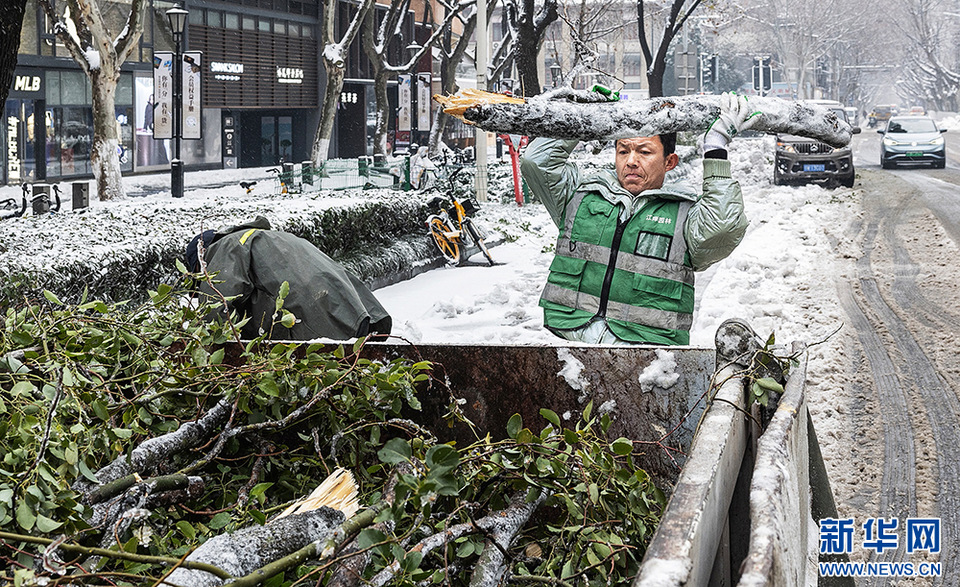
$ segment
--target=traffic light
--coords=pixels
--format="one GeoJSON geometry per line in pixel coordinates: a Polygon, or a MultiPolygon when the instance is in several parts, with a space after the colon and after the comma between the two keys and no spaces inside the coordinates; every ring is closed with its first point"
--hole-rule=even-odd
{"type": "Polygon", "coordinates": [[[770,65],[769,58],[766,57],[762,58],[757,58],[757,62],[753,67],[753,85],[755,91],[762,92],[769,91],[772,87],[772,69],[770,65]]]}
{"type": "Polygon", "coordinates": [[[701,74],[701,92],[707,92],[708,88],[713,89],[715,86],[716,73],[715,68],[715,56],[701,54],[700,60],[701,74]]]}

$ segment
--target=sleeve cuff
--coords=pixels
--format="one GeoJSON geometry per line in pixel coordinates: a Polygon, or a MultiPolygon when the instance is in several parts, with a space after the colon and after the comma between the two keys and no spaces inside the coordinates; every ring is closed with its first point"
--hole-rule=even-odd
{"type": "MultiPolygon", "coordinates": [[[[731,178],[730,162],[724,158],[718,158],[708,157],[706,153],[703,160],[703,173],[704,179],[716,177],[719,178],[731,178]]],[[[717,152],[712,151],[707,154],[717,152]]]]}

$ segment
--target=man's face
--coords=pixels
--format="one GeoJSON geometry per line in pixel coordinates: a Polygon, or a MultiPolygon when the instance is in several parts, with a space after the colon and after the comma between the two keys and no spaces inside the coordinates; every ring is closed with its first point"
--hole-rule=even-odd
{"type": "Polygon", "coordinates": [[[616,172],[620,184],[632,194],[636,195],[646,190],[662,188],[666,172],[674,168],[678,163],[678,156],[674,153],[664,157],[663,146],[658,136],[651,137],[637,137],[618,140],[616,144],[616,172]]]}

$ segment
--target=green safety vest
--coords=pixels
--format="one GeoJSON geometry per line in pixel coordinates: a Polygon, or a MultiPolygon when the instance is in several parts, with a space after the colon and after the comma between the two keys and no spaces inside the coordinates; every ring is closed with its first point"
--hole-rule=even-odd
{"type": "Polygon", "coordinates": [[[622,340],[674,345],[688,344],[694,306],[694,272],[686,256],[687,248],[682,229],[693,202],[657,199],[646,203],[627,220],[619,221],[620,207],[595,192],[577,192],[566,207],[564,225],[557,242],[556,253],[539,303],[544,309],[544,324],[552,330],[578,329],[596,316],[605,317],[611,331],[622,340]]]}

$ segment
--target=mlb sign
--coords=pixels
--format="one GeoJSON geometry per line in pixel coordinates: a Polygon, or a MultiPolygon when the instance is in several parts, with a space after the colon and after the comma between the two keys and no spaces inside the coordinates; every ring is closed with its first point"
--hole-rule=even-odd
{"type": "Polygon", "coordinates": [[[39,92],[41,85],[41,78],[38,76],[22,76],[18,75],[15,79],[14,88],[15,91],[30,92],[39,92]]]}

